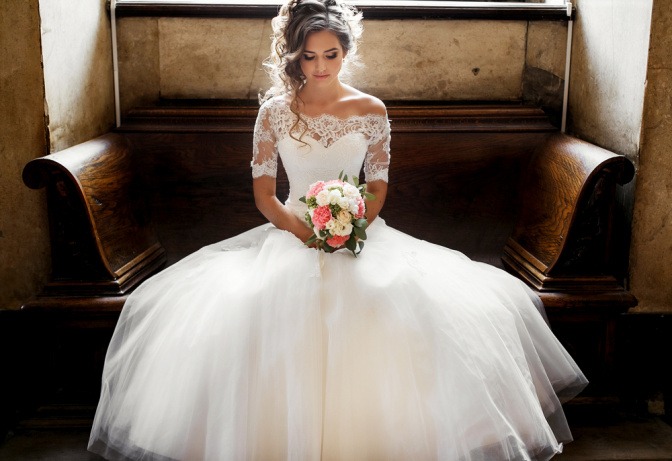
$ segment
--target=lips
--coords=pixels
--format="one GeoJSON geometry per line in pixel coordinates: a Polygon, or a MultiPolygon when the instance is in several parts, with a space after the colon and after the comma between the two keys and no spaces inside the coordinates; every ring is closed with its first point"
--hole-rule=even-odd
{"type": "Polygon", "coordinates": [[[325,79],[329,77],[329,74],[324,74],[326,75],[313,75],[314,78],[319,79],[325,79]]]}

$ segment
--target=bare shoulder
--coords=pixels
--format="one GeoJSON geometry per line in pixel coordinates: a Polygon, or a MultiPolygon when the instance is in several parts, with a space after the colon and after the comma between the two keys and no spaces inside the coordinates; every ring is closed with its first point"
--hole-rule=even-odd
{"type": "Polygon", "coordinates": [[[350,88],[349,94],[347,99],[353,110],[358,115],[375,115],[386,116],[387,114],[386,108],[383,102],[378,98],[353,88],[350,88]]]}

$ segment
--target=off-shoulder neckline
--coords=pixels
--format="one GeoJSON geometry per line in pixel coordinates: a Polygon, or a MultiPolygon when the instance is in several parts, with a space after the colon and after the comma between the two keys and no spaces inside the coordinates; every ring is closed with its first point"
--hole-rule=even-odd
{"type": "MultiPolygon", "coordinates": [[[[336,115],[328,113],[324,113],[317,115],[309,115],[301,112],[301,117],[309,120],[332,119],[341,122],[348,122],[354,119],[379,118],[383,120],[387,120],[387,114],[383,115],[374,113],[360,114],[356,114],[345,117],[340,117],[336,115]]],[[[284,98],[278,97],[267,101],[269,103],[273,102],[276,105],[281,107],[294,115],[291,111],[287,102],[284,98]]]]}

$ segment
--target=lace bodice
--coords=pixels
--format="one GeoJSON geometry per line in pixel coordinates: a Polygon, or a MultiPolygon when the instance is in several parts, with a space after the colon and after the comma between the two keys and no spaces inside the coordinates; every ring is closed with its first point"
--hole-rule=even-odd
{"type": "Polygon", "coordinates": [[[275,98],[266,102],[261,106],[255,127],[253,149],[252,174],[255,179],[264,175],[276,177],[279,156],[289,179],[290,193],[286,205],[293,209],[297,215],[302,216],[304,211],[302,203],[298,199],[305,194],[310,184],[319,180],[336,179],[341,171],[350,177],[358,176],[363,167],[366,182],[382,180],[387,182],[390,157],[390,135],[389,122],[385,116],[373,114],[354,116],[343,119],[327,114],[316,117],[301,115],[305,122],[295,127],[292,133],[298,140],[289,136],[297,117],[290,111],[287,101],[281,98],[275,98]]]}

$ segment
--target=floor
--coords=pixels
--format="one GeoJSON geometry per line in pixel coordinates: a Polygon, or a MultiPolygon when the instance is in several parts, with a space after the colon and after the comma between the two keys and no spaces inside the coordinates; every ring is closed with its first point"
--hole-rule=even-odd
{"type": "MultiPolygon", "coordinates": [[[[564,453],[555,457],[553,461],[605,461],[610,460],[651,461],[672,460],[672,427],[660,418],[653,416],[633,416],[617,411],[596,412],[592,410],[574,409],[567,412],[575,441],[565,447],[564,453]]],[[[0,446],[0,461],[89,461],[103,459],[86,451],[88,436],[88,427],[83,427],[57,430],[28,425],[11,433],[0,446]]]]}

